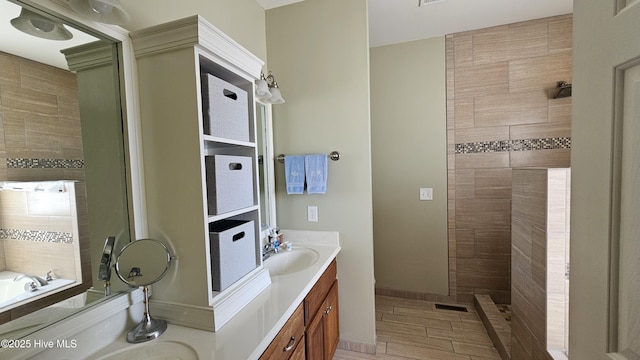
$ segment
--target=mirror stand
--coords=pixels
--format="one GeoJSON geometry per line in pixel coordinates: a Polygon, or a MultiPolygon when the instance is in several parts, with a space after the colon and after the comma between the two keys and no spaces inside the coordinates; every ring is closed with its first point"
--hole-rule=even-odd
{"type": "Polygon", "coordinates": [[[127,333],[127,341],[130,343],[140,343],[158,338],[167,328],[167,322],[164,320],[155,319],[151,317],[149,309],[149,290],[148,286],[161,280],[168,270],[171,264],[172,256],[168,249],[162,242],[152,239],[141,239],[129,243],[123,247],[117,259],[115,267],[116,273],[121,280],[132,287],[143,287],[144,301],[144,316],[141,322],[127,333]]]}
{"type": "Polygon", "coordinates": [[[127,337],[127,341],[130,343],[139,343],[155,339],[167,330],[167,322],[164,320],[156,319],[150,316],[149,305],[148,285],[143,285],[144,303],[144,318],[139,324],[128,332],[127,337]]]}

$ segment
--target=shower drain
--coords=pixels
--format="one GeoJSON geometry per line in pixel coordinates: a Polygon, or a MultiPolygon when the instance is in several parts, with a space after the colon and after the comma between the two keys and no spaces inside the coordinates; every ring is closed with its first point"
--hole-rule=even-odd
{"type": "Polygon", "coordinates": [[[442,304],[435,304],[436,309],[445,310],[455,311],[462,312],[468,312],[467,308],[463,306],[448,305],[442,304]]]}

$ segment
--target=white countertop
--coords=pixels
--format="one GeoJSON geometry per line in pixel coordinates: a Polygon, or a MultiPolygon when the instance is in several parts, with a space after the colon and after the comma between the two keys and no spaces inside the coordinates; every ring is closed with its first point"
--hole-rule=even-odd
{"type": "MultiPolygon", "coordinates": [[[[142,347],[155,342],[177,342],[189,346],[197,355],[201,359],[227,360],[258,359],[323,273],[340,251],[337,233],[323,232],[285,231],[285,241],[291,241],[295,247],[307,247],[319,252],[318,260],[311,266],[298,272],[272,277],[272,284],[254,299],[216,333],[170,324],[166,332],[157,339],[146,343],[133,345],[126,342],[126,331],[113,342],[92,355],[89,359],[98,359],[108,354],[142,347]]],[[[136,304],[139,312],[142,308],[142,304],[136,304]]]]}

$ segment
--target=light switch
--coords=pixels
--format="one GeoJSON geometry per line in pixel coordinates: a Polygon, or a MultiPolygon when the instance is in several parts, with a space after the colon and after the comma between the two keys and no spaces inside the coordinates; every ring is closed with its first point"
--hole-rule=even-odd
{"type": "Polygon", "coordinates": [[[308,212],[307,210],[308,217],[308,221],[311,222],[318,222],[318,207],[316,206],[308,206],[308,212]]]}
{"type": "Polygon", "coordinates": [[[433,189],[431,188],[420,188],[420,194],[419,198],[421,201],[430,200],[428,201],[433,200],[433,189]]]}

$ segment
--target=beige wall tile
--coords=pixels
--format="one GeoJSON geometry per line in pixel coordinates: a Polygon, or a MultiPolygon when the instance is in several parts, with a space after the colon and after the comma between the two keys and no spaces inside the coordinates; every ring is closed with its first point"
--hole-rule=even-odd
{"type": "MultiPolygon", "coordinates": [[[[474,259],[459,259],[457,262],[457,270],[461,272],[466,272],[474,274],[481,277],[508,277],[510,273],[510,264],[509,259],[500,260],[472,258],[474,259]]],[[[468,286],[471,284],[462,284],[468,286]]]]}
{"type": "MultiPolygon", "coordinates": [[[[455,101],[451,99],[448,99],[446,108],[447,110],[447,130],[451,130],[454,129],[455,125],[455,101]]],[[[447,139],[449,141],[451,140],[448,136],[447,139]]]]}
{"type": "Polygon", "coordinates": [[[72,96],[68,96],[60,95],[57,97],[58,101],[58,115],[69,118],[76,119],[79,123],[80,115],[79,103],[77,93],[72,96]]]}
{"type": "Polygon", "coordinates": [[[473,229],[488,229],[497,230],[510,229],[511,205],[511,201],[504,199],[492,199],[470,200],[464,199],[456,202],[456,220],[466,228],[473,229]]]}
{"type": "Polygon", "coordinates": [[[475,198],[475,181],[474,170],[457,170],[455,176],[455,199],[470,198],[475,198]]]}
{"type": "Polygon", "coordinates": [[[524,125],[510,126],[510,139],[514,140],[517,139],[529,139],[548,138],[571,137],[571,128],[570,123],[548,123],[546,124],[524,125]]]}
{"type": "Polygon", "coordinates": [[[572,57],[570,52],[564,52],[543,57],[539,57],[528,59],[513,61],[509,63],[509,88],[511,93],[520,92],[537,91],[545,93],[555,88],[558,81],[564,81],[571,82],[572,57]]]}
{"type": "Polygon", "coordinates": [[[19,66],[20,68],[19,58],[9,54],[0,51],[0,87],[3,85],[9,85],[18,86],[20,82],[20,75],[19,66]]]}
{"type": "Polygon", "coordinates": [[[473,169],[496,168],[505,168],[509,167],[510,156],[508,152],[501,152],[497,153],[485,153],[463,154],[455,155],[456,167],[458,169],[473,169]]]}
{"type": "Polygon", "coordinates": [[[49,218],[46,216],[41,216],[19,215],[7,214],[2,214],[2,219],[3,227],[7,229],[34,230],[46,231],[49,230],[49,226],[48,222],[49,218]]]}
{"type": "MultiPolygon", "coordinates": [[[[24,118],[25,114],[14,110],[2,108],[2,121],[4,137],[4,149],[7,153],[11,151],[13,145],[22,145],[26,144],[25,122],[24,118]]],[[[0,96],[1,98],[1,91],[0,96]]]]}
{"type": "Polygon", "coordinates": [[[473,35],[473,59],[475,64],[491,63],[503,61],[508,61],[543,56],[547,54],[548,31],[546,22],[528,22],[519,26],[509,27],[498,27],[473,35]]]}
{"type": "Polygon", "coordinates": [[[507,230],[495,230],[489,229],[487,230],[476,230],[474,239],[475,253],[478,258],[502,260],[511,262],[511,232],[507,230]]]}
{"type": "Polygon", "coordinates": [[[41,71],[37,73],[31,72],[23,67],[21,74],[21,88],[38,92],[42,92],[58,96],[69,97],[77,97],[77,88],[75,84],[75,76],[69,76],[68,71],[61,75],[59,69],[49,71],[48,73],[41,71]],[[72,88],[68,86],[72,84],[72,88]]]}
{"type": "Polygon", "coordinates": [[[454,59],[456,68],[473,65],[474,61],[474,49],[473,35],[469,34],[465,35],[455,36],[454,39],[454,59]]]}
{"type": "MultiPolygon", "coordinates": [[[[64,175],[65,173],[64,169],[50,169],[46,168],[44,169],[36,168],[32,169],[16,168],[7,169],[7,175],[6,179],[13,181],[31,181],[50,180],[54,180],[65,179],[64,175]]],[[[14,157],[20,157],[18,156],[11,156],[14,157]]]]}
{"type": "Polygon", "coordinates": [[[76,280],[75,262],[67,260],[74,258],[72,244],[67,244],[35,242],[20,240],[5,240],[5,251],[7,268],[13,271],[43,276],[49,271],[53,270],[54,277],[66,278],[76,280]]]}
{"type": "Polygon", "coordinates": [[[529,92],[483,96],[479,96],[475,98],[474,107],[474,117],[475,125],[480,127],[540,123],[546,123],[548,120],[548,98],[546,93],[539,91],[527,91],[529,92]]]}
{"type": "Polygon", "coordinates": [[[456,129],[471,128],[475,126],[474,119],[474,100],[471,96],[466,98],[456,99],[453,106],[454,110],[455,118],[455,123],[454,128],[456,129]]]}
{"type": "Polygon", "coordinates": [[[447,100],[450,100],[455,98],[455,69],[447,69],[446,72],[447,76],[446,87],[446,96],[447,100]]]}
{"type": "Polygon", "coordinates": [[[0,220],[2,220],[4,214],[23,215],[28,215],[28,209],[26,199],[26,192],[16,191],[0,191],[0,220]]]}
{"type": "Polygon", "coordinates": [[[25,82],[24,78],[28,77],[40,79],[43,85],[33,87],[34,91],[42,88],[57,92],[63,92],[69,90],[77,92],[77,85],[76,76],[72,73],[68,71],[26,59],[21,59],[21,79],[25,82]]]}
{"type": "MultiPolygon", "coordinates": [[[[547,236],[546,232],[542,229],[535,227],[532,230],[532,243],[531,245],[532,249],[531,266],[532,270],[531,275],[531,280],[538,286],[546,291],[546,264],[547,260],[546,253],[546,246],[547,236]]],[[[547,301],[545,296],[543,303],[538,305],[542,306],[547,301]]]]}
{"type": "Polygon", "coordinates": [[[3,110],[5,108],[17,111],[49,115],[57,115],[57,96],[46,93],[14,87],[4,86],[0,89],[0,95],[2,99],[3,110]]]}
{"type": "Polygon", "coordinates": [[[509,127],[505,126],[481,127],[476,126],[475,128],[459,129],[455,130],[455,138],[457,144],[463,143],[478,142],[491,141],[508,140],[509,132],[509,127]]]}
{"type": "Polygon", "coordinates": [[[481,169],[475,170],[474,174],[475,196],[478,198],[509,199],[511,198],[512,183],[511,168],[498,168],[496,169],[481,169]]]}
{"type": "Polygon", "coordinates": [[[455,96],[456,100],[463,97],[470,96],[475,96],[497,94],[506,94],[509,90],[509,65],[505,62],[491,64],[477,65],[466,67],[456,68],[455,75],[455,96]]]}
{"type": "MultiPolygon", "coordinates": [[[[475,240],[474,238],[475,234],[474,230],[469,230],[459,229],[455,231],[456,247],[456,259],[470,258],[474,258],[475,254],[475,240]]],[[[456,266],[455,270],[459,270],[456,260],[456,266]]]]}
{"type": "Polygon", "coordinates": [[[517,151],[511,152],[511,156],[510,163],[512,168],[521,167],[570,167],[570,149],[553,149],[551,150],[521,151],[517,151]]]}
{"type": "Polygon", "coordinates": [[[548,117],[550,122],[559,123],[564,123],[571,124],[571,97],[566,97],[568,98],[552,99],[549,100],[549,115],[548,117]]]}
{"type": "Polygon", "coordinates": [[[563,51],[572,51],[572,28],[573,30],[572,16],[563,16],[549,22],[549,52],[552,53],[563,51]]]}

